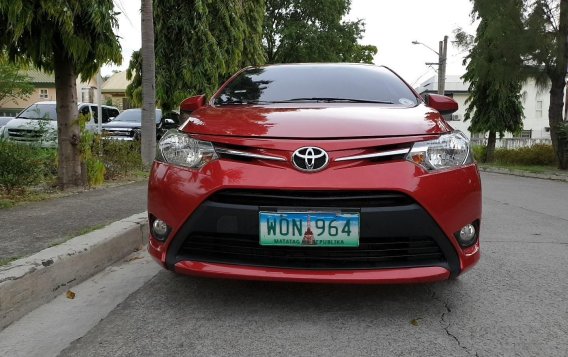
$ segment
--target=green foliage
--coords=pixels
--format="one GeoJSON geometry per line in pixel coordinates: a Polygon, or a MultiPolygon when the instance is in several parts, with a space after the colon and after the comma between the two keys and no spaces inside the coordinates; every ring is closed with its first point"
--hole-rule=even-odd
{"type": "Polygon", "coordinates": [[[268,63],[323,62],[356,62],[373,63],[373,57],[377,52],[377,47],[370,45],[362,45],[358,43],[366,29],[363,20],[351,21],[342,20],[349,13],[351,0],[328,0],[323,7],[321,0],[266,0],[266,15],[264,23],[264,46],[268,63]]]}
{"type": "Polygon", "coordinates": [[[484,162],[486,155],[486,147],[481,145],[474,145],[473,147],[472,145],[473,156],[476,161],[480,162],[484,162]]]}
{"type": "Polygon", "coordinates": [[[264,17],[264,0],[234,0],[218,1],[196,0],[191,1],[163,0],[154,2],[154,10],[156,69],[156,98],[162,109],[167,112],[177,107],[180,101],[188,96],[205,93],[210,95],[231,74],[243,66],[264,63],[262,47],[262,25],[264,17]]]}
{"type": "Polygon", "coordinates": [[[20,68],[13,64],[9,63],[0,57],[0,103],[1,103],[9,99],[26,99],[34,92],[34,87],[30,82],[30,77],[24,74],[20,73],[20,68]]]}
{"type": "Polygon", "coordinates": [[[83,166],[87,171],[87,182],[89,186],[96,186],[101,185],[104,181],[105,168],[103,163],[96,154],[96,150],[99,145],[100,139],[99,135],[86,130],[86,124],[90,118],[86,115],[81,115],[79,119],[81,134],[81,158],[83,166]]]}
{"type": "Polygon", "coordinates": [[[127,176],[138,171],[143,170],[143,166],[141,156],[140,141],[101,140],[102,150],[102,154],[100,157],[104,164],[105,170],[105,179],[110,180],[127,176]]]}
{"type": "Polygon", "coordinates": [[[495,163],[503,164],[524,165],[553,165],[556,160],[553,148],[551,145],[537,144],[531,147],[527,147],[516,149],[509,149],[499,148],[495,150],[495,163]]]}
{"type": "MultiPolygon", "coordinates": [[[[460,29],[456,30],[456,41],[463,47],[470,48],[477,43],[480,31],[487,34],[487,38],[494,41],[487,41],[481,52],[487,53],[486,60],[475,65],[476,76],[483,78],[484,73],[489,73],[488,82],[494,79],[497,84],[503,78],[520,79],[533,78],[540,87],[548,87],[550,92],[549,123],[551,137],[558,161],[559,168],[568,169],[568,151],[563,143],[557,128],[564,122],[564,97],[568,64],[568,46],[566,40],[568,36],[568,1],[562,0],[508,0],[504,1],[482,0],[472,0],[474,7],[473,15],[481,20],[475,41],[460,29]]],[[[495,90],[487,86],[486,91],[495,90]]]]}
{"type": "Polygon", "coordinates": [[[133,107],[142,107],[142,79],[141,75],[142,71],[142,58],[140,50],[133,52],[126,73],[126,78],[131,81],[128,85],[126,89],[126,95],[130,100],[133,107]]]}
{"type": "Polygon", "coordinates": [[[471,51],[466,58],[467,66],[467,72],[462,78],[470,84],[470,96],[467,101],[465,120],[471,120],[470,130],[474,133],[494,132],[502,135],[506,132],[517,132],[522,129],[523,109],[521,99],[521,90],[524,79],[522,75],[522,64],[520,55],[524,50],[524,44],[518,38],[523,31],[523,24],[521,20],[523,5],[521,0],[505,0],[496,2],[492,0],[474,0],[474,11],[481,20],[476,33],[471,51]]]}
{"type": "Polygon", "coordinates": [[[77,187],[85,183],[81,174],[81,155],[78,137],[79,129],[72,110],[76,105],[76,79],[79,74],[85,79],[92,78],[102,65],[110,61],[120,65],[122,60],[120,44],[113,30],[118,26],[113,0],[0,0],[0,52],[5,53],[10,62],[30,64],[39,69],[48,72],[55,72],[55,81],[58,105],[58,124],[59,136],[72,139],[59,141],[58,156],[61,161],[58,182],[60,188],[77,187]]]}
{"type": "MultiPolygon", "coordinates": [[[[57,172],[57,151],[36,146],[0,140],[0,190],[11,196],[16,193],[20,196],[28,187],[40,184],[46,184],[50,186],[54,183],[57,172]]],[[[98,186],[105,181],[127,177],[137,174],[143,169],[140,153],[140,141],[135,142],[103,140],[97,135],[86,131],[81,140],[82,159],[87,171],[88,182],[90,186],[98,186]]]]}
{"type": "Polygon", "coordinates": [[[0,0],[0,49],[4,50],[12,62],[21,61],[29,63],[42,70],[50,72],[55,69],[55,60],[54,51],[63,50],[71,66],[75,69],[75,73],[80,74],[85,78],[91,78],[105,62],[112,61],[120,65],[122,59],[120,46],[118,39],[113,30],[118,24],[112,0],[84,0],[80,1],[38,0],[0,0]]]}
{"type": "Polygon", "coordinates": [[[22,191],[27,187],[52,178],[53,173],[56,172],[55,159],[55,150],[51,149],[44,149],[39,147],[15,143],[8,141],[0,140],[0,188],[10,195],[16,191],[22,191]]]}

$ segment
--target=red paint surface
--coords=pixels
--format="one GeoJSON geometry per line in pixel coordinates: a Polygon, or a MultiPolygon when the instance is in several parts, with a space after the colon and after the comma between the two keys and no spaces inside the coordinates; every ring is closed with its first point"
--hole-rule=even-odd
{"type": "Polygon", "coordinates": [[[442,267],[433,267],[398,269],[368,270],[329,270],[323,271],[267,268],[208,263],[184,261],[175,265],[175,271],[182,274],[198,276],[246,280],[256,280],[290,282],[329,283],[352,284],[380,284],[421,283],[438,281],[448,279],[450,272],[442,267]]]}
{"type": "MultiPolygon", "coordinates": [[[[218,108],[209,103],[201,107],[205,98],[195,97],[186,105],[197,108],[180,129],[199,139],[213,142],[217,146],[227,146],[243,148],[250,152],[280,157],[287,161],[254,160],[249,162],[224,159],[211,162],[199,170],[178,167],[158,162],[154,163],[149,179],[148,200],[148,212],[166,222],[172,229],[169,240],[163,243],[150,237],[148,248],[151,255],[163,265],[172,238],[201,203],[214,193],[222,189],[254,189],[368,191],[395,191],[407,194],[422,206],[438,224],[458,253],[461,272],[468,270],[479,260],[479,243],[466,249],[461,249],[453,234],[465,225],[481,219],[481,183],[475,163],[461,168],[430,173],[408,161],[371,162],[366,160],[335,162],[336,158],[373,153],[383,147],[409,147],[413,142],[429,140],[452,130],[437,111],[422,103],[413,108],[375,104],[306,103],[263,105],[226,105],[218,108]],[[330,163],[327,168],[316,173],[306,173],[295,170],[290,163],[290,157],[295,150],[305,146],[316,146],[329,152],[330,163]]],[[[349,283],[409,283],[448,279],[450,272],[440,267],[346,271],[277,269],[183,261],[176,264],[175,270],[180,273],[213,277],[262,280],[349,283]]],[[[452,110],[455,102],[436,97],[430,98],[430,104],[440,110],[452,110]]]]}
{"type": "Polygon", "coordinates": [[[438,112],[422,104],[412,108],[400,106],[373,104],[309,103],[295,104],[241,105],[205,106],[193,112],[192,117],[182,126],[182,130],[189,133],[196,134],[249,137],[292,138],[346,138],[399,136],[437,134],[450,131],[451,127],[447,125],[438,112]]]}

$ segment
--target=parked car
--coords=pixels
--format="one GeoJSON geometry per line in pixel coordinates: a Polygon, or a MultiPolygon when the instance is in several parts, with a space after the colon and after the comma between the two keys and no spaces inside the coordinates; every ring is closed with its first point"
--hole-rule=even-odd
{"type": "Polygon", "coordinates": [[[243,69],[231,78],[207,102],[204,96],[191,97],[181,104],[181,113],[190,113],[186,122],[177,130],[170,131],[159,141],[157,156],[150,174],[148,192],[148,208],[150,229],[149,252],[165,268],[184,274],[239,279],[308,282],[359,283],[409,283],[437,281],[455,277],[474,266],[479,259],[479,237],[481,213],[481,187],[478,169],[472,155],[468,138],[451,127],[441,115],[457,111],[457,103],[450,98],[437,95],[420,96],[389,68],[359,64],[288,64],[243,69]]]}
{"type": "Polygon", "coordinates": [[[13,117],[7,117],[1,116],[0,119],[0,129],[5,125],[11,120],[15,118],[13,117]]]}
{"type": "MultiPolygon", "coordinates": [[[[57,123],[56,102],[52,101],[43,101],[32,104],[21,112],[0,130],[0,137],[9,140],[17,142],[38,144],[44,147],[57,147],[57,123]]],[[[87,115],[90,119],[86,126],[86,130],[95,131],[97,127],[98,105],[91,103],[78,103],[78,114],[87,115]]],[[[119,110],[115,107],[103,105],[102,107],[103,123],[108,122],[112,118],[118,116],[119,110]]]]}
{"type": "MultiPolygon", "coordinates": [[[[132,141],[133,140],[139,140],[141,136],[142,109],[138,108],[130,109],[124,111],[110,122],[103,125],[103,134],[107,139],[124,140],[132,141]]],[[[156,123],[156,133],[157,139],[161,138],[164,132],[179,125],[175,115],[169,115],[168,118],[162,117],[162,113],[161,109],[156,109],[155,119],[156,123]]]]}

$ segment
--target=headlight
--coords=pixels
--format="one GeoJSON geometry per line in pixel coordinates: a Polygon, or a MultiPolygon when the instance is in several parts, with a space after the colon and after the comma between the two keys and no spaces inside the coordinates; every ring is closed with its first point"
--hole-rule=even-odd
{"type": "Polygon", "coordinates": [[[470,146],[469,139],[460,131],[451,132],[453,133],[441,135],[438,139],[429,141],[415,143],[410,151],[407,155],[406,159],[419,165],[430,171],[456,167],[474,162],[470,153],[470,146]]]}
{"type": "Polygon", "coordinates": [[[157,160],[160,161],[191,168],[200,168],[212,161],[218,158],[213,146],[210,142],[197,140],[184,133],[177,130],[170,130],[162,137],[158,144],[157,160]]]}

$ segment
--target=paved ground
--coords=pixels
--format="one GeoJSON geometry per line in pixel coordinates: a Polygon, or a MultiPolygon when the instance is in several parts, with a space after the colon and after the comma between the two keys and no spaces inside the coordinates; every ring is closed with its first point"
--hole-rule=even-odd
{"type": "Polygon", "coordinates": [[[407,286],[342,286],[287,284],[210,280],[177,276],[162,270],[118,306],[84,336],[62,352],[61,356],[168,356],[172,355],[219,356],[403,356],[564,356],[568,355],[568,221],[568,184],[564,183],[494,174],[483,174],[484,204],[482,239],[482,258],[478,267],[456,280],[435,284],[407,286]]]}
{"type": "Polygon", "coordinates": [[[146,180],[129,184],[106,188],[96,189],[57,199],[27,204],[7,209],[0,209],[0,259],[22,257],[30,255],[74,236],[88,229],[108,224],[146,210],[146,180]]]}

